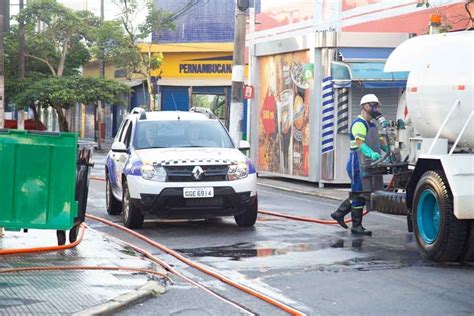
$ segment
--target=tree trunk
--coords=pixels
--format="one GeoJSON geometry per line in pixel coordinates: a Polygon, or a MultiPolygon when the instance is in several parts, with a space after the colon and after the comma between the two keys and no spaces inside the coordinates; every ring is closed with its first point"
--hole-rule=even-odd
{"type": "Polygon", "coordinates": [[[101,114],[100,116],[101,105],[101,101],[99,101],[94,103],[94,128],[95,142],[97,143],[97,147],[100,151],[101,149],[100,125],[101,119],[100,121],[101,114]]]}
{"type": "Polygon", "coordinates": [[[58,120],[61,133],[62,132],[69,132],[69,129],[67,120],[64,114],[63,109],[61,106],[56,105],[55,107],[54,107],[58,116],[58,120]]]}
{"type": "Polygon", "coordinates": [[[149,107],[150,111],[154,111],[155,109],[155,98],[154,89],[153,85],[151,81],[151,78],[148,74],[146,77],[148,91],[150,98],[150,102],[149,107]]]}
{"type": "Polygon", "coordinates": [[[25,113],[23,108],[20,108],[16,111],[18,112],[17,127],[18,130],[24,130],[25,128],[25,120],[24,113],[25,113]]]}

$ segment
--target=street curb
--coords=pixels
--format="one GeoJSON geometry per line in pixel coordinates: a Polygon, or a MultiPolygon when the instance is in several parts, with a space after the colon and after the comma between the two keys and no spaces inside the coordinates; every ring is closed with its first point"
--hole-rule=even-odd
{"type": "Polygon", "coordinates": [[[291,189],[274,185],[266,184],[259,182],[257,182],[257,186],[258,185],[270,188],[277,189],[284,191],[308,195],[319,197],[333,200],[338,201],[344,201],[345,199],[343,198],[325,194],[316,192],[305,191],[296,189],[291,189]]]}
{"type": "Polygon", "coordinates": [[[72,314],[78,316],[91,315],[110,315],[118,311],[123,309],[127,306],[134,304],[149,298],[164,294],[166,291],[166,289],[155,281],[149,281],[144,285],[136,289],[135,291],[124,294],[112,299],[104,304],[98,305],[93,307],[74,314],[72,314]]]}

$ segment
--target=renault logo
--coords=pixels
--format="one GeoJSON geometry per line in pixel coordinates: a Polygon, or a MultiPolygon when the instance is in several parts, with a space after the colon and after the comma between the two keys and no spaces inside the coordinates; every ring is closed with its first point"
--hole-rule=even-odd
{"type": "Polygon", "coordinates": [[[203,174],[204,174],[204,170],[199,166],[195,166],[192,172],[192,174],[196,180],[200,180],[203,174]]]}

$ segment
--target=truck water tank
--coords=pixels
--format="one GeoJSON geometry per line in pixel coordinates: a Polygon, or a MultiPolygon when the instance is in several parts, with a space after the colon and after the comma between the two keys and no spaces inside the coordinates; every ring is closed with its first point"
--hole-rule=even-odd
{"type": "Polygon", "coordinates": [[[407,109],[414,127],[423,138],[431,138],[435,137],[443,122],[458,101],[459,103],[454,110],[440,136],[454,142],[470,117],[470,122],[465,131],[458,146],[474,147],[474,62],[474,31],[459,32],[420,36],[407,40],[394,50],[387,60],[385,67],[386,72],[409,71],[406,94],[407,109]]]}

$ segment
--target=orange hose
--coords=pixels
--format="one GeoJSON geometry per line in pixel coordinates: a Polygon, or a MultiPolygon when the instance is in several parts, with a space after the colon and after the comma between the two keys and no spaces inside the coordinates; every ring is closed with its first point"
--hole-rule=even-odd
{"type": "MultiPolygon", "coordinates": [[[[290,215],[288,214],[278,213],[269,211],[259,210],[259,213],[274,216],[286,218],[300,221],[311,222],[320,224],[331,225],[338,225],[337,221],[333,220],[324,220],[312,218],[297,216],[290,215]]],[[[90,179],[100,181],[105,181],[105,179],[104,178],[96,177],[90,177],[90,179]]],[[[349,223],[353,221],[349,218],[344,220],[345,223],[349,223]]],[[[364,211],[363,216],[368,215],[368,211],[364,211]]]]}
{"type": "MultiPolygon", "coordinates": [[[[107,267],[85,266],[57,266],[53,267],[33,267],[4,269],[0,269],[0,273],[10,273],[30,271],[40,271],[63,270],[120,270],[153,274],[164,277],[170,282],[173,282],[169,277],[161,273],[152,270],[122,267],[107,267]]],[[[121,242],[147,257],[152,261],[160,265],[172,273],[207,292],[225,302],[250,315],[255,315],[255,314],[224,297],[214,292],[200,284],[182,274],[163,261],[154,256],[145,250],[121,240],[121,242]]],[[[81,231],[79,237],[75,242],[68,245],[48,247],[13,249],[0,250],[0,255],[18,254],[27,253],[45,252],[58,251],[72,248],[78,245],[83,240],[85,228],[88,226],[84,222],[81,226],[81,231]]]]}
{"type": "MultiPolygon", "coordinates": [[[[193,285],[201,289],[215,297],[229,304],[242,311],[251,315],[255,315],[255,314],[232,301],[209,289],[195,281],[184,275],[175,269],[165,262],[153,255],[149,252],[139,247],[122,240],[118,238],[118,241],[122,243],[136,251],[140,253],[152,261],[160,265],[165,269],[193,285]]],[[[112,237],[116,239],[117,238],[107,233],[102,233],[112,237]]]]}
{"type": "Polygon", "coordinates": [[[122,271],[139,272],[144,273],[151,274],[165,278],[170,281],[172,280],[166,275],[162,273],[148,269],[135,268],[129,267],[125,267],[93,266],[55,266],[51,267],[27,267],[4,269],[0,269],[0,274],[7,273],[14,273],[34,271],[47,271],[70,270],[94,270],[117,271],[122,271]]]}
{"type": "Polygon", "coordinates": [[[48,252],[64,250],[70,249],[75,247],[82,241],[84,234],[85,227],[84,224],[81,224],[81,228],[80,233],[78,239],[74,242],[67,245],[56,246],[44,247],[26,248],[14,249],[0,249],[0,255],[22,254],[27,253],[48,252]]]}
{"type": "Polygon", "coordinates": [[[218,274],[206,268],[199,264],[192,261],[175,251],[136,232],[127,228],[109,221],[102,218],[91,215],[85,215],[90,219],[98,221],[126,232],[173,256],[186,264],[223,282],[239,289],[272,305],[292,315],[303,315],[305,314],[289,306],[250,288],[244,285],[237,283],[226,277],[218,274]]]}
{"type": "MultiPolygon", "coordinates": [[[[285,218],[291,219],[299,221],[309,222],[327,225],[334,225],[338,224],[337,221],[333,220],[325,220],[313,218],[298,216],[288,214],[273,212],[271,211],[259,210],[259,213],[267,215],[285,218]]],[[[349,218],[344,220],[345,223],[348,223],[352,221],[351,218],[349,218]]],[[[364,211],[363,216],[368,215],[368,211],[364,211]]]]}

